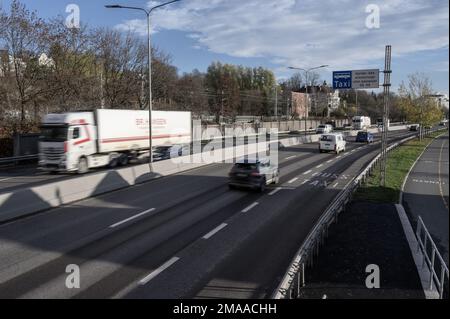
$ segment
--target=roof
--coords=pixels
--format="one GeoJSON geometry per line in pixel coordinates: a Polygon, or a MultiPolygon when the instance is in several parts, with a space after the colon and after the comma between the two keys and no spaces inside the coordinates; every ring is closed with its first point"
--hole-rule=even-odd
{"type": "Polygon", "coordinates": [[[252,157],[249,158],[245,157],[247,158],[242,158],[236,161],[237,164],[258,164],[260,163],[269,161],[269,159],[265,157],[260,158],[256,158],[252,157]]]}

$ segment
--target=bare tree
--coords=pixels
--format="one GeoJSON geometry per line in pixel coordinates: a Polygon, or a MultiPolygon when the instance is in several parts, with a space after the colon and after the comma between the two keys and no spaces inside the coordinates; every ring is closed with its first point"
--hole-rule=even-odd
{"type": "Polygon", "coordinates": [[[45,22],[37,16],[36,12],[31,12],[27,10],[23,4],[16,0],[12,0],[9,15],[2,11],[0,14],[0,40],[5,46],[4,50],[8,56],[9,63],[8,72],[4,75],[10,78],[11,82],[11,94],[8,94],[11,103],[17,105],[20,113],[20,128],[25,130],[25,120],[27,116],[27,107],[29,103],[44,93],[46,89],[39,85],[45,78],[45,69],[42,68],[39,62],[39,58],[45,47],[44,43],[42,39],[47,30],[45,22]]]}

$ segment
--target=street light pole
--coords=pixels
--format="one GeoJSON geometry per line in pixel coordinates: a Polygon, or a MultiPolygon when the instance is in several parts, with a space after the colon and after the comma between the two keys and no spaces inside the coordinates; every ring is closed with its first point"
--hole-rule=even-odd
{"type": "Polygon", "coordinates": [[[309,107],[308,88],[308,80],[309,76],[308,76],[310,71],[322,68],[328,67],[330,65],[323,65],[319,66],[306,69],[303,68],[293,67],[292,66],[288,67],[288,69],[304,71],[305,72],[305,76],[306,86],[305,84],[306,90],[306,96],[305,115],[304,121],[305,123],[305,137],[307,134],[307,118],[309,107]]]}
{"type": "Polygon", "coordinates": [[[152,171],[153,156],[152,145],[153,147],[152,138],[152,102],[152,82],[151,49],[151,14],[154,10],[165,6],[182,0],[173,0],[153,7],[148,10],[144,8],[138,7],[125,6],[114,4],[116,5],[105,5],[106,8],[113,9],[127,9],[143,11],[146,15],[147,19],[147,25],[148,47],[148,79],[149,111],[149,119],[148,123],[149,127],[149,163],[150,171],[152,171]]]}

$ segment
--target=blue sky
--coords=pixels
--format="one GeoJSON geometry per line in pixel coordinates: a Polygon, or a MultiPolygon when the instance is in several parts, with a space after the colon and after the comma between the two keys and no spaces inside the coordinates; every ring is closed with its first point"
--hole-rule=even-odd
{"type": "MultiPolygon", "coordinates": [[[[448,94],[449,90],[449,0],[388,0],[384,1],[368,0],[325,0],[321,1],[311,0],[185,0],[153,12],[153,44],[172,56],[172,61],[180,73],[198,69],[203,72],[212,61],[218,61],[249,66],[263,66],[271,69],[280,80],[293,74],[286,66],[304,67],[329,64],[329,68],[321,71],[321,77],[331,84],[331,73],[335,70],[374,68],[383,68],[384,46],[391,43],[393,52],[392,69],[393,90],[397,89],[402,80],[406,82],[408,73],[423,72],[431,78],[436,91],[448,94]],[[366,6],[374,3],[380,8],[380,28],[366,28],[367,11],[366,6]]],[[[125,31],[131,29],[144,36],[146,31],[146,23],[140,11],[104,9],[105,4],[117,3],[133,6],[151,6],[161,2],[137,0],[130,1],[120,0],[74,0],[70,1],[52,0],[23,0],[29,9],[36,10],[41,17],[66,16],[66,6],[71,3],[79,5],[82,22],[92,26],[108,26],[125,31]]],[[[0,0],[3,7],[8,8],[10,0],[0,0]]]]}

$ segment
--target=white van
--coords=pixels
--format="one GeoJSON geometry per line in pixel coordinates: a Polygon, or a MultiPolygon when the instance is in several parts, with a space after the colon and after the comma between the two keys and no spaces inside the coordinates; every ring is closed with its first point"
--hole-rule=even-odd
{"type": "Polygon", "coordinates": [[[319,140],[319,151],[320,153],[325,152],[331,152],[329,151],[336,152],[337,155],[338,154],[345,151],[346,147],[346,142],[342,134],[338,133],[333,133],[335,134],[322,134],[319,140]]]}

